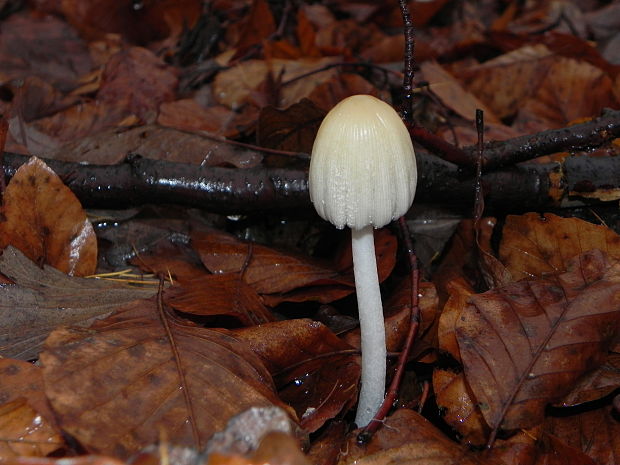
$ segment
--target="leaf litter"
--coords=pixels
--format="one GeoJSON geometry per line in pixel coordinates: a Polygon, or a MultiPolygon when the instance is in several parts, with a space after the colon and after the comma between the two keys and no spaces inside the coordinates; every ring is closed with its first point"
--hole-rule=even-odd
{"type": "MultiPolygon", "coordinates": [[[[618,235],[609,227],[546,212],[503,215],[477,224],[464,220],[441,257],[433,254],[421,290],[422,322],[401,395],[403,405],[411,391],[431,389],[422,416],[411,409],[424,399],[417,393],[407,408],[397,407],[367,445],[356,444],[356,431],[346,433],[356,400],[359,369],[351,261],[345,237],[317,227],[315,218],[281,220],[285,239],[254,228],[264,219],[200,217],[200,221],[170,218],[169,211],[139,211],[118,222],[131,226],[130,244],[120,244],[114,234],[101,231],[98,240],[78,200],[40,160],[32,159],[10,181],[3,198],[0,317],[0,460],[26,465],[28,455],[47,465],[70,462],[119,465],[118,459],[219,463],[406,463],[618,463],[618,414],[609,400],[618,393],[618,235]],[[171,280],[159,292],[140,278],[132,285],[103,281],[112,264],[97,257],[101,245],[113,248],[108,256],[129,257],[143,270],[171,280]],[[156,242],[129,253],[136,239],[147,237],[149,215],[167,231],[156,242]],[[331,318],[334,330],[317,322],[319,304],[331,318]],[[291,427],[283,430],[264,419],[273,413],[291,427]],[[188,222],[190,232],[174,233],[173,221],[188,222]],[[255,436],[250,445],[235,449],[250,432],[255,436]],[[79,451],[103,456],[70,457],[79,451]],[[487,443],[494,446],[486,453],[475,449],[487,443]],[[228,445],[216,449],[216,437],[228,445]]],[[[205,11],[196,0],[177,2],[92,2],[34,2],[15,12],[1,3],[0,58],[0,112],[9,116],[5,150],[82,162],[115,164],[133,152],[150,158],[240,169],[264,166],[301,167],[299,153],[309,153],[320,117],[344,96],[365,92],[388,100],[399,91],[404,43],[399,5],[341,1],[281,7],[261,0],[217,1],[205,11]],[[261,146],[283,152],[263,156],[261,146]]],[[[476,108],[486,108],[486,138],[499,140],[568,125],[620,104],[620,72],[613,45],[617,39],[618,9],[603,2],[463,2],[458,9],[449,1],[414,2],[417,58],[421,74],[414,117],[428,129],[457,144],[475,143],[477,135],[471,126],[476,108]]],[[[410,324],[410,279],[392,231],[382,230],[375,235],[392,357],[400,350],[410,324]]],[[[602,149],[597,156],[613,156],[613,146],[602,149]]]]}

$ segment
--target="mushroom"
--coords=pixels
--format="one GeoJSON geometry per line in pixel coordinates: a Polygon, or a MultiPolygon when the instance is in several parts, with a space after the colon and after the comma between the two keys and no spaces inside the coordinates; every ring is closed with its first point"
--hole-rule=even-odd
{"type": "Polygon", "coordinates": [[[380,228],[407,212],[413,201],[417,180],[417,170],[413,146],[407,129],[397,113],[390,105],[370,95],[354,95],[341,101],[324,118],[314,142],[309,171],[309,189],[311,199],[319,215],[340,229],[346,226],[351,227],[353,261],[361,334],[362,367],[360,396],[355,422],[359,427],[366,426],[372,419],[382,403],[385,394],[386,362],[385,329],[374,247],[373,228],[380,228]]]}

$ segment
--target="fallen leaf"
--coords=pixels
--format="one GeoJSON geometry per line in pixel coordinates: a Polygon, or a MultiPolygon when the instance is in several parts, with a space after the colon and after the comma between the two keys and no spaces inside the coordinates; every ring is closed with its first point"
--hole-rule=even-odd
{"type": "Polygon", "coordinates": [[[0,459],[4,464],[6,459],[21,457],[43,457],[64,445],[64,441],[60,433],[49,423],[47,419],[42,417],[33,408],[28,405],[26,398],[22,397],[11,402],[0,404],[0,448],[0,459]]]}
{"type": "Polygon", "coordinates": [[[464,89],[460,82],[440,65],[435,62],[428,61],[421,64],[420,67],[424,77],[430,84],[430,89],[442,102],[445,106],[467,120],[472,122],[475,118],[476,110],[480,109],[484,111],[485,122],[494,123],[500,123],[498,117],[494,115],[493,111],[480,101],[472,94],[464,89]]]}
{"type": "Polygon", "coordinates": [[[178,81],[176,69],[168,66],[165,62],[150,51],[140,47],[133,47],[122,51],[111,57],[103,72],[101,85],[97,94],[97,101],[122,105],[145,122],[150,123],[156,121],[159,105],[164,102],[174,100],[178,81]]]}
{"type": "Polygon", "coordinates": [[[201,449],[212,435],[223,428],[232,416],[254,406],[283,405],[274,394],[270,375],[247,345],[226,333],[188,325],[178,320],[157,304],[154,298],[136,302],[88,329],[70,328],[56,329],[47,339],[41,356],[47,393],[60,425],[89,450],[126,457],[143,447],[156,441],[163,431],[171,444],[201,449]]]}
{"type": "Polygon", "coordinates": [[[340,339],[321,323],[307,319],[301,319],[270,323],[252,327],[233,330],[234,335],[249,344],[253,351],[260,356],[265,365],[276,378],[281,398],[295,409],[300,420],[300,425],[309,432],[314,432],[344,409],[354,404],[357,398],[357,384],[360,374],[360,368],[357,352],[352,353],[352,347],[340,339]]]}
{"type": "Polygon", "coordinates": [[[12,244],[32,260],[41,265],[48,264],[70,275],[83,276],[93,274],[97,265],[97,243],[93,228],[75,195],[46,164],[34,156],[18,169],[8,185],[4,194],[2,210],[5,219],[0,224],[0,249],[12,244]]]}
{"type": "Polygon", "coordinates": [[[157,123],[161,125],[185,131],[195,132],[202,131],[215,135],[226,137],[233,137],[238,135],[238,131],[231,125],[233,121],[235,114],[230,108],[222,105],[216,105],[205,107],[201,105],[193,99],[184,99],[171,102],[165,102],[160,105],[157,123]]]}
{"type": "Polygon", "coordinates": [[[242,277],[235,273],[211,275],[205,273],[191,279],[185,279],[167,289],[164,294],[164,300],[166,304],[179,311],[195,315],[208,316],[227,315],[239,320],[241,324],[248,326],[257,325],[275,320],[274,316],[262,303],[260,297],[253,288],[243,281],[242,277]]]}
{"type": "Polygon", "coordinates": [[[261,109],[257,126],[257,139],[260,146],[289,151],[311,153],[315,137],[325,112],[308,99],[303,99],[284,110],[278,110],[272,106],[268,106],[261,109]]]}
{"type": "Polygon", "coordinates": [[[135,288],[98,280],[71,277],[47,265],[42,269],[32,262],[16,249],[9,246],[0,257],[0,272],[14,281],[15,285],[3,285],[0,289],[0,354],[4,357],[25,360],[37,358],[43,341],[54,328],[60,325],[89,324],[95,318],[105,316],[121,305],[136,299],[149,297],[156,293],[154,289],[135,288]]]}
{"type": "Polygon", "coordinates": [[[238,26],[239,30],[239,39],[235,45],[236,51],[232,59],[241,57],[245,54],[253,47],[260,45],[263,41],[268,39],[276,30],[276,25],[269,4],[266,0],[253,0],[250,10],[243,20],[238,26]]]}
{"type": "Polygon", "coordinates": [[[532,427],[542,422],[546,405],[559,400],[570,391],[572,385],[580,376],[604,363],[608,349],[620,329],[619,307],[620,295],[620,264],[596,249],[576,258],[570,263],[569,270],[552,278],[520,282],[470,297],[470,303],[462,311],[456,325],[456,332],[467,379],[489,425],[493,428],[511,429],[532,427]]]}
{"type": "Polygon", "coordinates": [[[352,434],[347,446],[347,453],[340,456],[339,465],[357,464],[364,465],[403,465],[417,463],[432,465],[446,465],[450,464],[471,465],[477,464],[494,465],[489,461],[479,461],[473,454],[452,441],[421,415],[411,410],[405,409],[399,409],[387,419],[384,425],[372,438],[368,444],[359,446],[356,442],[356,435],[352,434]]]}
{"type": "Polygon", "coordinates": [[[449,370],[435,369],[433,373],[433,389],[435,393],[437,405],[445,422],[458,432],[464,443],[479,446],[486,444],[490,430],[474,397],[463,373],[455,373],[449,370]]]}
{"type": "Polygon", "coordinates": [[[579,255],[594,249],[602,250],[614,258],[620,258],[620,236],[607,227],[593,224],[576,218],[564,218],[548,213],[541,215],[534,212],[519,216],[508,215],[503,229],[499,252],[499,258],[516,280],[524,278],[541,277],[547,274],[565,271],[568,263],[574,256],[579,255]]]}
{"type": "Polygon", "coordinates": [[[620,456],[620,423],[617,419],[617,414],[610,405],[605,407],[569,416],[549,417],[545,424],[545,430],[550,434],[554,435],[566,443],[582,451],[589,456],[598,464],[616,465],[620,456]]]}
{"type": "Polygon", "coordinates": [[[342,284],[352,286],[352,281],[339,275],[337,271],[322,263],[303,256],[285,253],[265,246],[243,242],[230,235],[213,230],[208,232],[204,231],[196,231],[191,235],[192,246],[200,256],[204,265],[214,274],[237,272],[242,271],[245,261],[249,260],[247,267],[243,273],[244,280],[260,294],[267,294],[284,293],[297,288],[315,285],[324,285],[342,284]]]}
{"type": "Polygon", "coordinates": [[[165,128],[154,125],[111,129],[65,144],[52,152],[46,153],[46,157],[61,159],[66,161],[87,162],[95,164],[116,164],[125,160],[130,153],[137,153],[146,158],[157,159],[207,166],[215,166],[230,165],[241,168],[250,168],[258,165],[263,158],[258,152],[239,148],[225,142],[211,139],[207,137],[170,128],[165,128]]]}
{"type": "Polygon", "coordinates": [[[563,407],[575,406],[587,402],[598,400],[603,398],[615,391],[620,385],[620,354],[616,353],[610,353],[605,363],[593,371],[587,374],[577,381],[568,395],[558,404],[563,407]]]}
{"type": "Polygon", "coordinates": [[[30,363],[18,360],[6,358],[0,358],[0,377],[2,381],[0,384],[0,404],[11,402],[20,398],[25,398],[29,406],[40,415],[44,417],[49,426],[55,426],[54,416],[44,392],[44,386],[42,372],[41,368],[30,363]]]}
{"type": "Polygon", "coordinates": [[[80,39],[72,28],[59,18],[49,15],[40,15],[35,12],[25,11],[13,14],[3,19],[0,37],[0,61],[2,65],[0,72],[0,82],[5,82],[14,79],[20,79],[30,75],[35,75],[64,91],[70,90],[77,85],[77,78],[91,70],[91,62],[86,44],[80,39]]]}

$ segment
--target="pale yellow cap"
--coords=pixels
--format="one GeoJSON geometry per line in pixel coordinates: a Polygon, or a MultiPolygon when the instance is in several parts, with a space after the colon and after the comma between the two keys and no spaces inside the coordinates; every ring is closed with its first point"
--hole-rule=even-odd
{"type": "Polygon", "coordinates": [[[411,206],[415,194],[417,179],[417,170],[414,151],[409,133],[396,111],[388,104],[370,95],[356,95],[344,99],[329,112],[323,121],[314,142],[309,172],[309,189],[311,199],[319,215],[340,229],[347,226],[357,230],[369,225],[378,228],[405,214],[411,206]]]}

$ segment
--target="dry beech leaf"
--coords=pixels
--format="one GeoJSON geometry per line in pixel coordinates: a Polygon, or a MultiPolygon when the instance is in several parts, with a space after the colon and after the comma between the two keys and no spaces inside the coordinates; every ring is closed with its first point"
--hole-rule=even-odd
{"type": "Polygon", "coordinates": [[[270,372],[277,376],[280,397],[295,409],[300,419],[300,425],[309,432],[315,431],[328,420],[333,418],[341,411],[355,402],[357,397],[357,384],[360,373],[360,368],[357,353],[350,354],[352,348],[321,323],[307,319],[298,319],[271,323],[232,331],[235,336],[249,344],[253,351],[259,355],[270,372]]]}
{"type": "Polygon", "coordinates": [[[159,112],[157,123],[161,125],[170,127],[184,131],[205,131],[209,133],[226,137],[233,137],[238,135],[236,129],[230,126],[234,118],[235,114],[231,109],[222,105],[216,105],[205,107],[201,105],[193,99],[183,99],[172,102],[162,103],[159,108],[159,112]]]}
{"type": "Polygon", "coordinates": [[[494,123],[500,123],[500,121],[489,108],[488,108],[472,94],[465,90],[457,79],[445,70],[442,66],[435,62],[428,61],[421,64],[421,69],[424,77],[430,84],[430,88],[435,95],[449,108],[460,116],[469,121],[474,121],[477,108],[484,111],[485,122],[494,123]]]}
{"type": "Polygon", "coordinates": [[[97,265],[97,243],[95,233],[79,201],[71,191],[47,165],[36,157],[32,158],[18,169],[4,192],[2,211],[5,219],[0,225],[0,248],[12,245],[19,249],[29,258],[40,265],[48,264],[70,275],[83,276],[94,273],[97,265]]]}
{"type": "Polygon", "coordinates": [[[47,394],[61,426],[89,450],[125,457],[158,440],[164,432],[168,442],[173,444],[201,449],[215,432],[221,430],[232,416],[253,406],[283,405],[275,396],[270,375],[247,345],[225,332],[185,325],[157,306],[155,299],[134,302],[105,320],[99,321],[89,329],[64,328],[53,331],[46,341],[41,357],[47,394]]]}
{"type": "Polygon", "coordinates": [[[553,54],[544,44],[527,45],[476,66],[460,71],[459,76],[466,84],[469,90],[488,106],[499,118],[505,118],[515,114],[524,100],[532,94],[544,78],[549,68],[555,59],[553,54]]]}
{"type": "Polygon", "coordinates": [[[42,269],[32,262],[14,247],[9,246],[0,257],[0,272],[14,281],[15,285],[5,285],[0,288],[0,356],[27,360],[37,358],[39,351],[44,340],[53,329],[60,325],[87,325],[95,318],[105,316],[122,305],[137,299],[151,297],[157,290],[124,286],[114,283],[90,279],[71,277],[47,265],[42,269]]]}
{"type": "Polygon", "coordinates": [[[265,0],[254,0],[248,13],[240,26],[240,36],[238,42],[233,46],[237,49],[232,59],[240,58],[247,53],[249,49],[260,44],[268,39],[276,30],[276,24],[270,8],[269,3],[265,0]]]}
{"type": "Polygon", "coordinates": [[[185,279],[167,289],[164,294],[164,300],[166,304],[179,311],[201,316],[229,315],[237,319],[244,325],[249,326],[256,325],[276,320],[274,316],[262,303],[260,297],[253,288],[246,283],[237,273],[232,273],[217,275],[204,274],[191,279],[185,279]]]}
{"type": "Polygon", "coordinates": [[[443,351],[448,353],[457,361],[461,361],[457,338],[456,339],[455,328],[456,322],[462,310],[467,304],[469,299],[474,293],[474,291],[469,283],[463,278],[457,278],[447,284],[447,289],[450,296],[443,309],[439,318],[438,329],[438,336],[439,348],[443,351]]]}
{"type": "Polygon", "coordinates": [[[263,107],[260,112],[257,128],[258,145],[281,150],[311,153],[314,140],[320,124],[326,113],[308,99],[303,99],[284,110],[280,110],[271,106],[263,107]]]}
{"type": "Polygon", "coordinates": [[[144,121],[151,123],[155,121],[159,105],[164,102],[174,100],[178,81],[175,69],[169,66],[152,52],[140,47],[132,47],[115,54],[107,63],[102,76],[102,82],[97,95],[97,101],[121,104],[144,121]],[[135,86],[138,81],[140,86],[135,86]]]}
{"type": "Polygon", "coordinates": [[[562,399],[559,405],[563,407],[573,406],[603,398],[610,394],[620,387],[620,353],[610,353],[606,362],[597,369],[589,373],[580,379],[573,387],[570,393],[562,399]]]}
{"type": "Polygon", "coordinates": [[[34,409],[28,405],[26,398],[21,397],[13,401],[0,405],[0,462],[5,463],[6,458],[15,458],[21,456],[27,456],[42,457],[63,446],[64,442],[60,432],[34,409]]]}
{"type": "Polygon", "coordinates": [[[261,155],[257,152],[239,148],[198,134],[189,133],[171,128],[166,128],[153,125],[145,125],[136,127],[124,128],[116,128],[98,133],[88,137],[70,142],[58,149],[45,155],[50,157],[69,161],[81,162],[88,161],[95,164],[113,164],[120,163],[127,158],[127,153],[138,153],[146,158],[188,163],[205,166],[214,166],[229,165],[246,168],[250,168],[259,164],[262,159],[261,155]]]}
{"type": "Polygon", "coordinates": [[[531,98],[521,102],[519,113],[514,123],[515,127],[530,133],[552,128],[562,127],[571,122],[580,118],[597,116],[605,107],[616,105],[612,90],[612,82],[610,78],[603,70],[586,62],[564,57],[557,59],[550,67],[544,78],[536,88],[536,92],[531,98]],[[587,98],[583,98],[584,90],[587,90],[587,98]]]}
{"type": "MultiPolygon", "coordinates": [[[[279,76],[283,72],[282,78],[283,82],[291,81],[295,78],[318,70],[328,65],[339,61],[339,57],[326,57],[322,58],[304,58],[293,60],[273,59],[269,61],[255,60],[249,60],[243,61],[229,69],[218,73],[213,83],[213,94],[218,102],[231,108],[236,109],[251,100],[252,95],[264,81],[269,71],[275,76],[279,76]]],[[[318,85],[323,83],[339,72],[333,68],[310,74],[302,79],[295,80],[283,87],[279,106],[287,107],[310,95],[318,85]]]]}
{"type": "Polygon", "coordinates": [[[14,359],[0,358],[0,402],[4,403],[15,400],[21,397],[26,398],[29,405],[40,415],[46,419],[51,425],[55,424],[53,415],[44,391],[43,378],[41,368],[30,363],[14,359]]]}
{"type": "Polygon", "coordinates": [[[542,422],[546,404],[562,399],[580,376],[604,363],[609,347],[617,336],[620,326],[620,264],[596,249],[574,259],[569,266],[569,271],[550,278],[533,281],[523,281],[471,297],[470,302],[462,311],[456,325],[456,332],[467,379],[489,425],[493,428],[511,429],[532,427],[542,422]]]}
{"type": "Polygon", "coordinates": [[[413,464],[436,465],[450,465],[454,464],[467,465],[494,465],[498,462],[478,460],[475,455],[451,440],[421,415],[411,410],[401,408],[388,418],[382,428],[375,434],[367,445],[360,446],[355,442],[356,435],[352,433],[348,446],[344,446],[348,452],[340,455],[339,465],[408,465],[413,464]]]}
{"type": "Polygon", "coordinates": [[[515,279],[538,277],[566,270],[568,261],[574,257],[593,249],[601,250],[615,258],[620,258],[620,236],[607,227],[597,225],[575,218],[564,218],[548,213],[541,215],[534,213],[529,213],[519,216],[507,216],[503,230],[499,253],[500,259],[515,279]]]}
{"type": "Polygon", "coordinates": [[[433,372],[433,389],[435,393],[437,406],[441,409],[443,420],[462,436],[462,441],[468,444],[481,445],[486,443],[490,431],[467,383],[464,374],[436,368],[433,372]]]}
{"type": "Polygon", "coordinates": [[[228,273],[241,271],[249,255],[249,263],[243,274],[244,280],[260,294],[276,294],[285,293],[301,287],[313,286],[344,285],[350,287],[349,293],[353,292],[353,280],[347,276],[340,276],[338,272],[325,264],[305,256],[289,254],[262,245],[246,243],[228,234],[213,230],[213,231],[196,231],[191,235],[192,246],[200,256],[203,263],[212,273],[228,273]]]}
{"type": "Polygon", "coordinates": [[[84,455],[77,457],[64,457],[60,458],[48,457],[38,457],[35,459],[29,459],[26,457],[7,458],[3,463],[3,465],[128,465],[125,463],[115,458],[102,456],[90,455],[84,455]]]}
{"type": "Polygon", "coordinates": [[[620,455],[620,423],[611,405],[606,407],[573,415],[560,417],[549,417],[545,423],[545,431],[555,436],[586,454],[598,464],[618,465],[620,455]]]}

